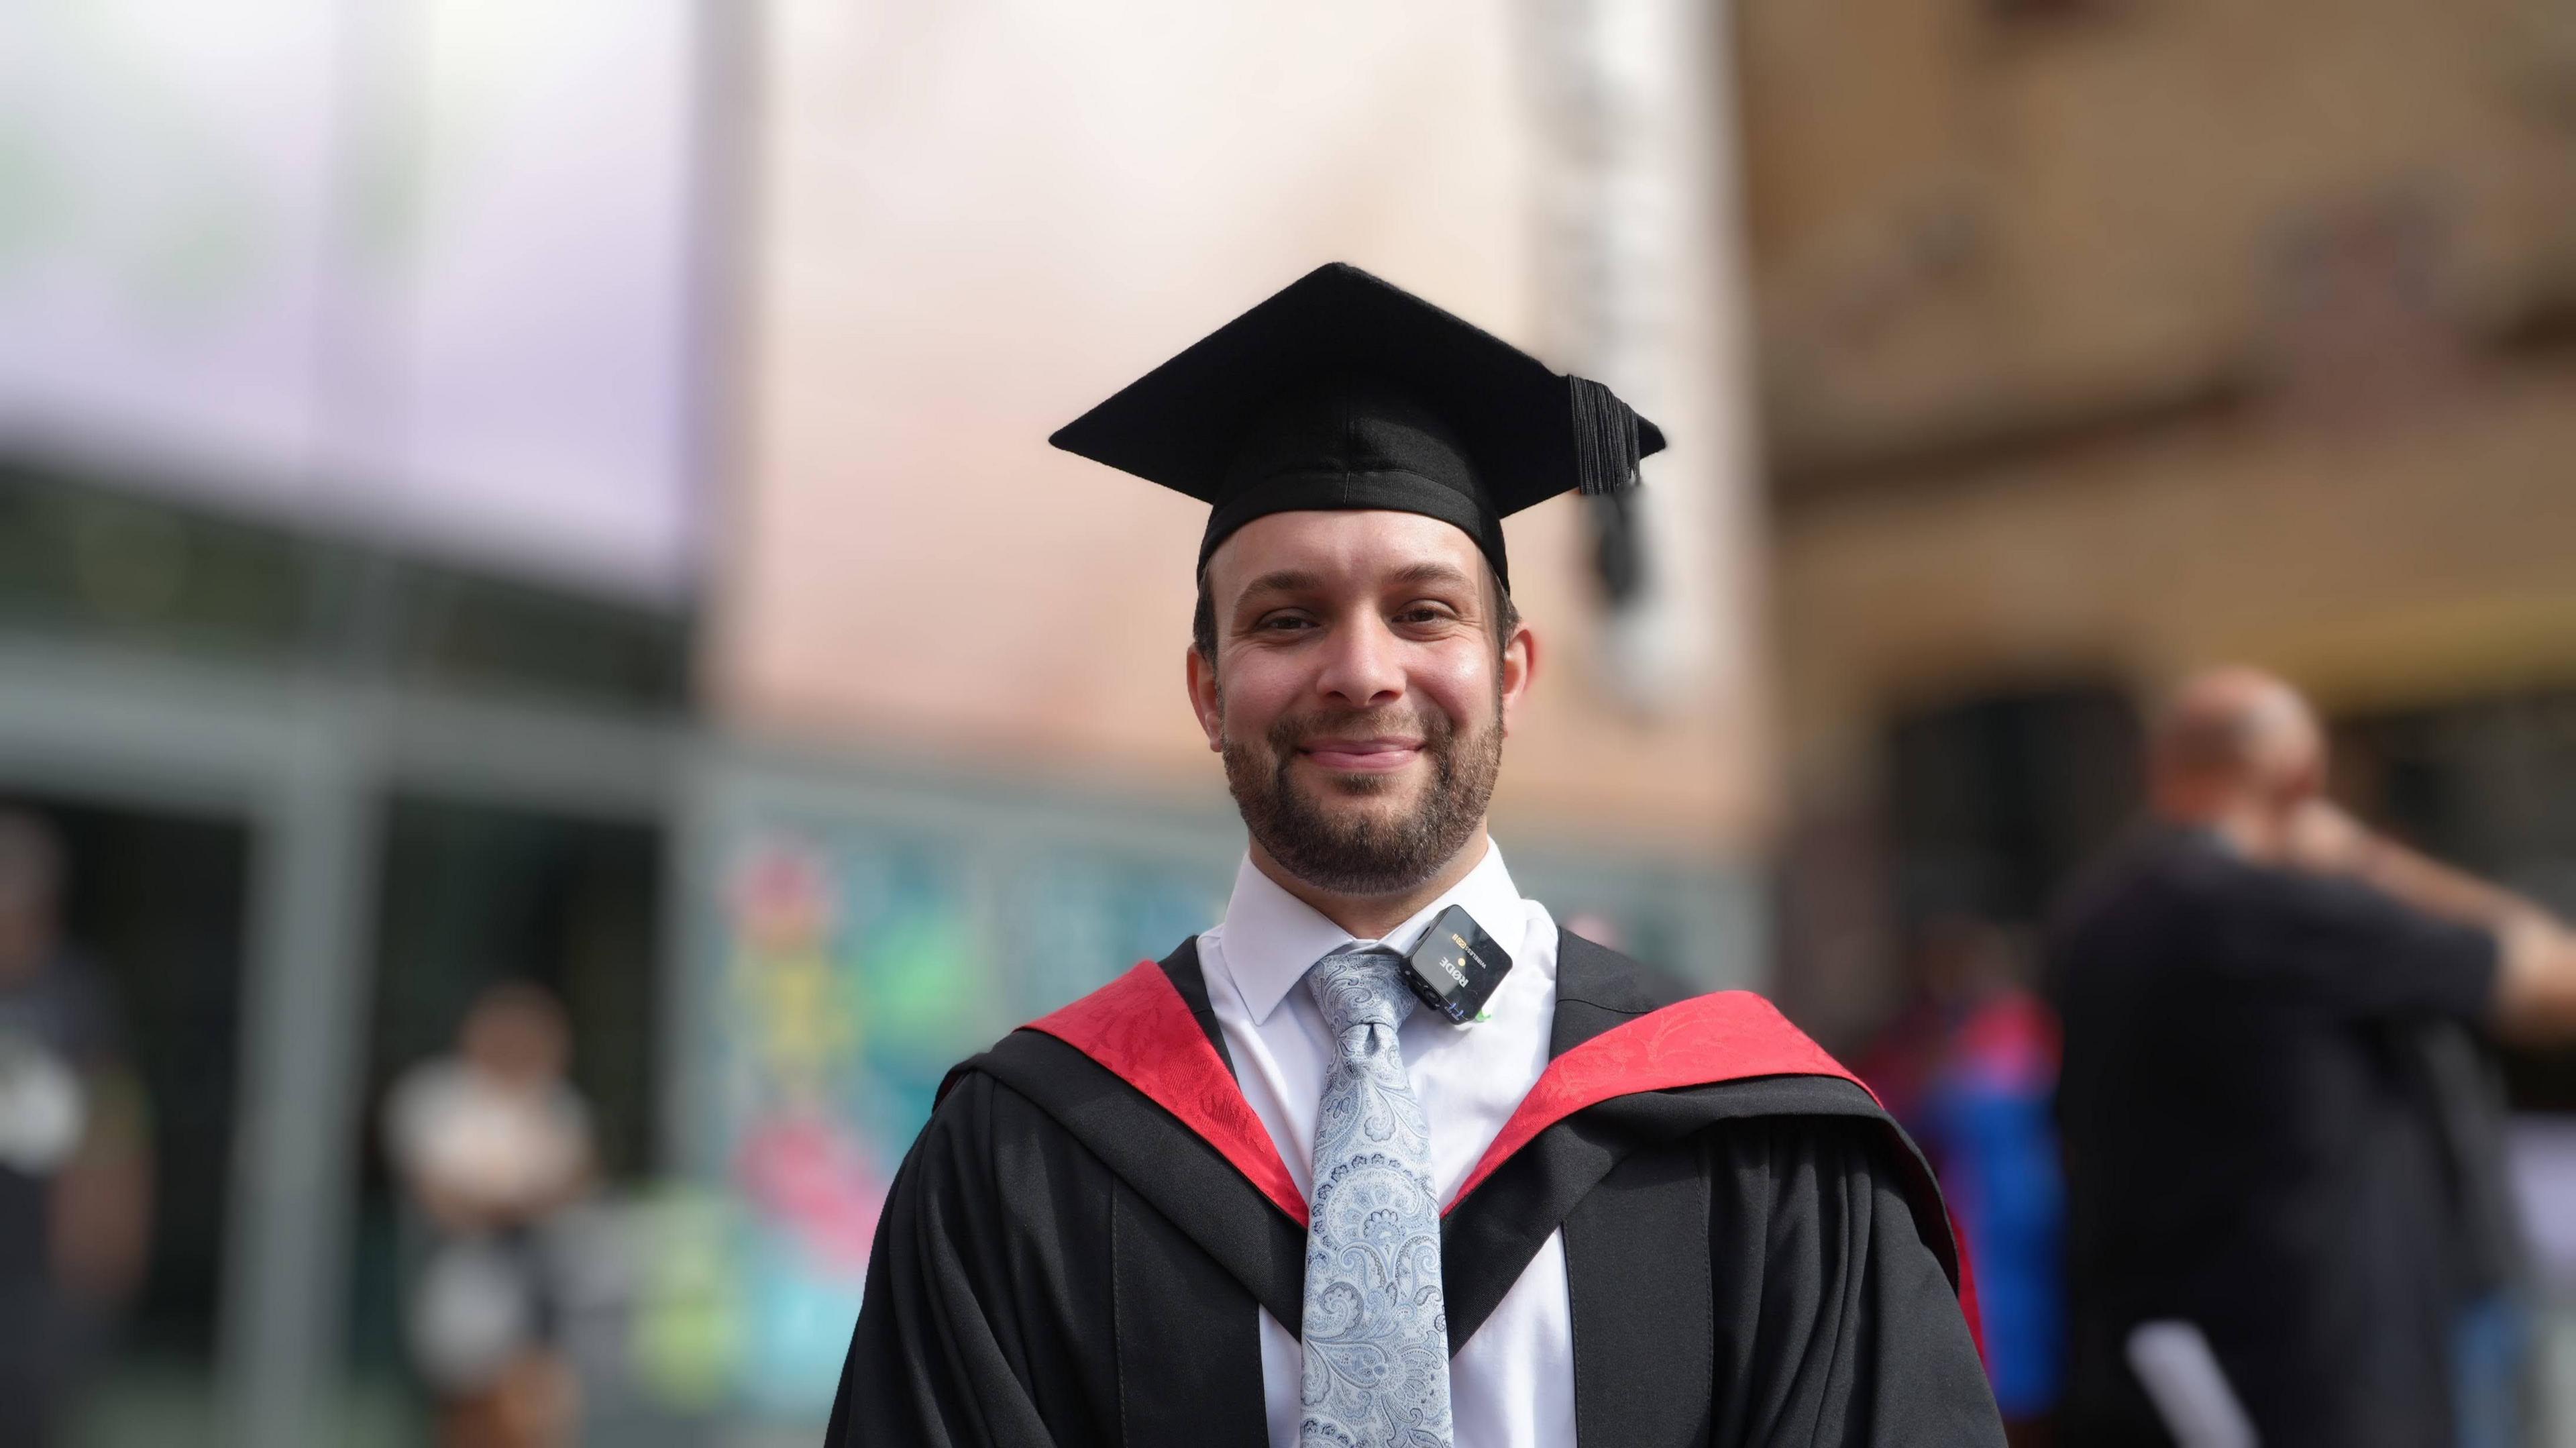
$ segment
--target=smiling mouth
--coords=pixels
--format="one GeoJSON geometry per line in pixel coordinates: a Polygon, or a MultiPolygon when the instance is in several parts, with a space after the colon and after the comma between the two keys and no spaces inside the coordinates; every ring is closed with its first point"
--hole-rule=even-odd
{"type": "Polygon", "coordinates": [[[1422,745],[1420,740],[1390,738],[1332,739],[1315,741],[1299,746],[1296,753],[1327,770],[1345,773],[1379,773],[1400,769],[1422,755],[1422,745]]]}

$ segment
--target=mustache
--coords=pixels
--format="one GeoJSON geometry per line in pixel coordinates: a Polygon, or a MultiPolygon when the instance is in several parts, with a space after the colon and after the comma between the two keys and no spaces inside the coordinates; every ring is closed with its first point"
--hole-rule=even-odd
{"type": "Polygon", "coordinates": [[[1435,711],[1390,708],[1337,711],[1277,719],[1266,733],[1266,742],[1283,757],[1314,739],[1383,736],[1418,737],[1426,750],[1436,751],[1446,746],[1456,732],[1454,722],[1435,711]]]}

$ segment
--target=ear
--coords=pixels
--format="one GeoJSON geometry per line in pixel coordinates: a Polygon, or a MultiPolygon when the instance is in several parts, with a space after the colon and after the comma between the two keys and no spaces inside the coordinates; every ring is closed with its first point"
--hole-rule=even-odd
{"type": "Polygon", "coordinates": [[[1528,695],[1537,673],[1541,651],[1538,637],[1525,620],[1516,625],[1503,647],[1498,664],[1501,721],[1506,737],[1521,703],[1528,695]]]}
{"type": "Polygon", "coordinates": [[[1215,666],[1192,644],[1185,646],[1185,680],[1192,708],[1201,726],[1211,752],[1220,752],[1222,748],[1222,712],[1215,666]]]}

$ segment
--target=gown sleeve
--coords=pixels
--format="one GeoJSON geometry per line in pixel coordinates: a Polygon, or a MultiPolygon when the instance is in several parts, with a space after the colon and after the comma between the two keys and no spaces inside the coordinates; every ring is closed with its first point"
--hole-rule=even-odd
{"type": "Polygon", "coordinates": [[[1716,1443],[1743,1445],[1832,1445],[1836,1448],[2003,1444],[2001,1421],[1959,1302],[1892,1168],[1884,1128],[1867,1121],[1777,1117],[1710,1134],[1712,1264],[1717,1358],[1716,1443]]]}
{"type": "Polygon", "coordinates": [[[862,1305],[825,1439],[828,1448],[1040,1448],[1092,1442],[1082,1350],[1086,1334],[1049,1305],[1084,1295],[1084,1260],[1065,1251],[1068,1239],[1079,1240],[1085,1200],[1100,1195],[1102,1184],[1075,1168],[1064,1143],[1044,1131],[1029,1103],[983,1076],[969,1074],[947,1095],[908,1156],[890,1189],[870,1257],[862,1305]]]}

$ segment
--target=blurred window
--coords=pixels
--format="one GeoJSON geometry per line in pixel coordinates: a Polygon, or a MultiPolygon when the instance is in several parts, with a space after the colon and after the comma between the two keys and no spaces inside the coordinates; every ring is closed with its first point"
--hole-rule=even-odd
{"type": "Polygon", "coordinates": [[[281,526],[163,500],[116,482],[0,460],[0,629],[246,661],[286,661],[351,670],[410,684],[580,698],[646,709],[671,709],[685,703],[690,619],[676,608],[415,560],[281,526]]]}

